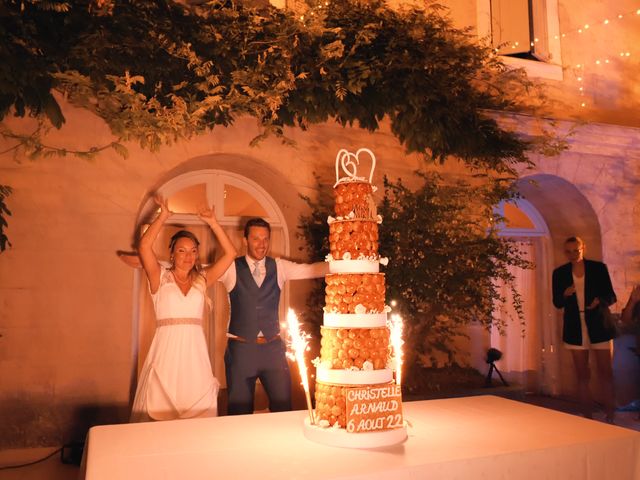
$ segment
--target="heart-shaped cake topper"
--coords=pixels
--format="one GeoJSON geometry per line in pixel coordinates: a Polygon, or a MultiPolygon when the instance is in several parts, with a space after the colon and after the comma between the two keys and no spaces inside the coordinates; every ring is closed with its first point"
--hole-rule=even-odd
{"type": "Polygon", "coordinates": [[[371,182],[376,163],[376,158],[372,151],[366,148],[360,148],[355,154],[350,152],[345,149],[341,149],[338,153],[336,159],[336,183],[334,187],[340,183],[344,182],[365,181],[367,177],[361,177],[357,176],[358,168],[360,161],[359,157],[361,153],[365,153],[369,155],[371,159],[371,167],[368,181],[371,182]]]}

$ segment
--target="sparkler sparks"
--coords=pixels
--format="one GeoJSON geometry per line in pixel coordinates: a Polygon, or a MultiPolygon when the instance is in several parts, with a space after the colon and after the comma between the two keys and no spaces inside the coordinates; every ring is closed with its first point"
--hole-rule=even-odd
{"type": "Polygon", "coordinates": [[[307,369],[304,355],[308,348],[308,341],[310,336],[300,330],[300,325],[296,314],[293,309],[289,309],[287,317],[289,335],[291,340],[290,345],[293,352],[287,352],[288,356],[296,361],[301,378],[301,382],[304,388],[311,425],[315,423],[310,396],[310,392],[307,369]]]}
{"type": "Polygon", "coordinates": [[[393,357],[396,373],[396,384],[401,386],[402,374],[403,352],[402,346],[405,342],[402,338],[403,332],[403,321],[401,316],[397,314],[392,314],[391,318],[388,322],[388,327],[390,331],[390,340],[393,350],[393,357]]]}

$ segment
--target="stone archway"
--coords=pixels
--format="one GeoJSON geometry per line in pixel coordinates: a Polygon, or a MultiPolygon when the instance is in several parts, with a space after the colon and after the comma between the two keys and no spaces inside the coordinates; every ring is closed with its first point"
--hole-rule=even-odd
{"type": "Polygon", "coordinates": [[[561,312],[551,306],[551,271],[566,262],[563,252],[563,243],[568,237],[577,236],[582,237],[587,246],[586,257],[596,260],[601,260],[603,255],[600,223],[597,214],[589,201],[575,185],[560,177],[549,174],[535,174],[519,179],[517,186],[518,190],[522,195],[539,213],[548,227],[549,235],[549,243],[546,249],[545,258],[541,258],[537,261],[543,263],[541,283],[547,293],[539,297],[539,301],[548,303],[541,306],[549,312],[543,320],[547,334],[545,339],[543,357],[549,376],[550,392],[555,395],[573,395],[574,381],[572,358],[562,346],[561,331],[561,312]]]}
{"type": "MultiPolygon", "coordinates": [[[[256,159],[235,155],[217,154],[187,160],[162,176],[149,190],[138,210],[136,232],[140,233],[153,216],[156,206],[152,198],[155,192],[169,199],[169,207],[177,213],[170,218],[157,240],[156,254],[161,261],[167,256],[166,247],[168,238],[178,228],[186,228],[194,232],[201,242],[201,261],[207,263],[215,260],[216,254],[216,243],[209,230],[197,217],[188,213],[197,211],[197,203],[214,207],[219,222],[242,253],[242,229],[247,218],[258,216],[265,218],[272,226],[271,252],[275,255],[288,257],[291,250],[291,211],[295,205],[297,194],[286,181],[256,159]]],[[[146,280],[140,270],[136,270],[133,295],[134,301],[132,331],[132,394],[135,380],[149,348],[155,327],[152,303],[148,294],[146,280]]],[[[205,319],[204,326],[214,373],[225,388],[223,355],[226,343],[226,330],[228,319],[227,293],[220,283],[209,288],[209,295],[213,300],[214,311],[205,319]]],[[[280,310],[285,311],[289,302],[289,289],[285,287],[280,310]]],[[[256,397],[259,409],[264,401],[259,391],[256,397]]]]}
{"type": "Polygon", "coordinates": [[[602,260],[602,244],[600,224],[596,212],[591,204],[575,185],[560,177],[548,174],[535,174],[521,178],[518,182],[518,190],[536,209],[542,216],[548,226],[553,245],[553,254],[552,258],[554,267],[558,266],[565,262],[562,252],[562,245],[565,239],[572,236],[581,236],[587,245],[587,256],[596,260],[602,260]]]}

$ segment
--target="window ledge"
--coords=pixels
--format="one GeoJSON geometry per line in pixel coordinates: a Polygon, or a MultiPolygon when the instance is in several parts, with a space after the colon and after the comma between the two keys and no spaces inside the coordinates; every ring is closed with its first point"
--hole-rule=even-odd
{"type": "Polygon", "coordinates": [[[523,68],[530,77],[535,77],[553,80],[563,81],[563,69],[561,65],[552,64],[539,61],[529,60],[505,56],[500,56],[505,65],[515,68],[523,68]]]}

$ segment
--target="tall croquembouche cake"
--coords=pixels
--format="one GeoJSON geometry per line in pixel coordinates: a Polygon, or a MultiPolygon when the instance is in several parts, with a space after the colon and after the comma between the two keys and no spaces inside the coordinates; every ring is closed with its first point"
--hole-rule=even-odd
{"type": "Polygon", "coordinates": [[[341,149],[336,158],[335,217],[328,218],[330,253],[327,257],[331,271],[326,276],[325,299],[320,356],[313,361],[316,368],[315,409],[313,417],[305,422],[304,431],[306,437],[317,442],[337,446],[359,448],[370,448],[396,444],[406,440],[407,433],[402,414],[402,402],[398,363],[400,352],[390,344],[390,333],[394,326],[388,317],[390,309],[385,303],[385,274],[379,272],[379,265],[388,262],[378,254],[378,229],[383,220],[377,213],[372,195],[376,189],[371,183],[376,161],[374,154],[369,149],[361,148],[355,154],[341,149]],[[358,176],[358,168],[365,169],[370,163],[369,178],[358,176]]]}

